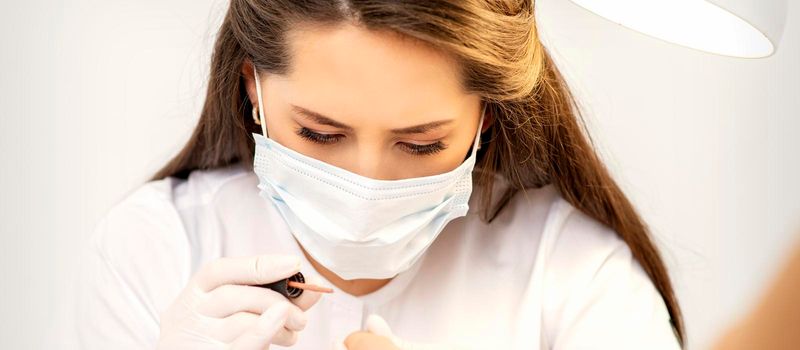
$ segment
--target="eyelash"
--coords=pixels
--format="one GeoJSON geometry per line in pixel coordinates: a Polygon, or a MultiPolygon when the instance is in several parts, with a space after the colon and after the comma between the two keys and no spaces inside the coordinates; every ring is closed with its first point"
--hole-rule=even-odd
{"type": "MultiPolygon", "coordinates": [[[[320,144],[332,144],[338,142],[344,135],[321,134],[304,127],[301,127],[296,130],[297,135],[312,142],[320,144]]],[[[435,154],[447,148],[445,144],[440,141],[433,142],[435,143],[424,145],[416,145],[408,143],[400,143],[410,154],[421,156],[435,154]]]]}
{"type": "Polygon", "coordinates": [[[344,136],[340,135],[322,134],[314,132],[304,127],[300,127],[296,132],[299,136],[316,143],[323,144],[331,144],[339,141],[344,136]]]}

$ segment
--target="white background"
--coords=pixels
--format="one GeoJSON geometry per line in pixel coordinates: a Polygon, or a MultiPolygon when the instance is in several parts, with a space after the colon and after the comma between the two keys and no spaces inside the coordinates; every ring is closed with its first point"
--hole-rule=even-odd
{"type": "MultiPolygon", "coordinates": [[[[761,60],[744,60],[711,55],[667,43],[627,30],[562,0],[542,0],[539,5],[540,32],[585,109],[587,122],[600,153],[650,225],[669,265],[687,321],[692,349],[704,349],[730,320],[748,309],[772,275],[800,231],[800,171],[798,131],[800,127],[800,7],[790,7],[782,45],[774,56],[761,60]]],[[[0,263],[3,280],[0,289],[0,340],[3,348],[37,348],[51,319],[69,298],[63,291],[75,270],[74,251],[82,244],[103,212],[142,182],[186,141],[201,108],[213,37],[227,3],[219,0],[142,1],[90,0],[59,1],[31,0],[0,4],[0,187],[0,263]]]]}

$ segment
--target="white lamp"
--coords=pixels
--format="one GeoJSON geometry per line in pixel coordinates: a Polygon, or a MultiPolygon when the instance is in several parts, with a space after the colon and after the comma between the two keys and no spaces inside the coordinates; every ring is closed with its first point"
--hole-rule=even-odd
{"type": "Polygon", "coordinates": [[[745,58],[760,58],[772,55],[775,51],[783,31],[786,15],[786,0],[570,0],[578,5],[602,17],[639,32],[670,42],[699,50],[722,55],[745,58]]]}

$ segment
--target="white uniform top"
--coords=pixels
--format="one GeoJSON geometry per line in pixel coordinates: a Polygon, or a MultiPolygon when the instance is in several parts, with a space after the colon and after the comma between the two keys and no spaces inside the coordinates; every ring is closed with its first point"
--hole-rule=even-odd
{"type": "MultiPolygon", "coordinates": [[[[510,349],[514,341],[519,349],[679,349],[663,300],[626,245],[612,230],[583,214],[561,198],[551,185],[514,196],[497,218],[488,225],[478,219],[479,188],[474,188],[468,215],[451,221],[425,254],[410,270],[403,272],[377,291],[357,298],[329,284],[336,292],[326,295],[307,312],[308,322],[293,349],[332,349],[331,343],[361,329],[369,313],[379,313],[399,337],[416,342],[448,342],[474,349],[510,349]]],[[[80,287],[71,329],[62,329],[61,345],[80,344],[83,349],[153,349],[159,336],[159,315],[171,304],[200,265],[224,256],[242,256],[269,253],[294,253],[302,258],[302,273],[322,278],[305,258],[280,215],[270,202],[258,195],[256,174],[238,165],[207,171],[193,171],[187,180],[172,178],[146,183],[112,208],[98,225],[89,248],[85,279],[75,285],[80,287]]]]}

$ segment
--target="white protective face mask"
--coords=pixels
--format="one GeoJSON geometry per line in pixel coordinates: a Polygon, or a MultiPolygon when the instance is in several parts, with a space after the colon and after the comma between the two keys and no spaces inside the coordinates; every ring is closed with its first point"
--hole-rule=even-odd
{"type": "Polygon", "coordinates": [[[485,105],[481,116],[478,130],[468,158],[454,170],[436,175],[396,180],[381,180],[365,177],[305,155],[288,148],[269,138],[266,128],[260,83],[257,70],[255,74],[259,106],[258,110],[264,136],[253,132],[256,144],[254,170],[259,179],[260,195],[272,201],[302,247],[317,261],[343,279],[378,279],[391,278],[411,267],[423,254],[450,220],[466,215],[472,190],[472,173],[475,163],[485,105]]]}

